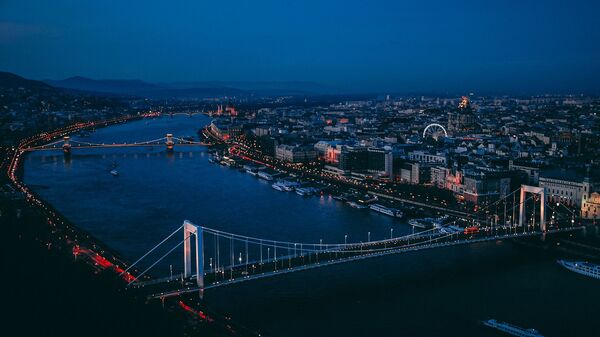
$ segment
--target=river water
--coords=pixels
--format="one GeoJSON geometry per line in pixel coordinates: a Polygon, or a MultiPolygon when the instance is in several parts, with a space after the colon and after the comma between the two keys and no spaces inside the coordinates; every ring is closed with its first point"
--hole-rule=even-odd
{"type": "MultiPolygon", "coordinates": [[[[478,322],[491,317],[524,327],[535,327],[547,336],[594,336],[597,332],[595,320],[600,304],[599,281],[568,272],[556,264],[557,255],[505,242],[493,242],[377,258],[239,284],[207,291],[204,298],[211,306],[227,314],[237,321],[268,335],[281,336],[476,336],[497,334],[478,322]]],[[[145,147],[121,149],[74,149],[69,161],[60,152],[42,151],[29,154],[25,161],[25,182],[78,226],[90,232],[129,259],[134,260],[175,229],[186,219],[213,228],[240,234],[277,240],[311,242],[342,242],[347,234],[349,242],[366,241],[368,231],[372,240],[388,238],[393,227],[394,235],[408,234],[412,229],[403,222],[381,214],[351,208],[327,195],[307,198],[274,190],[269,183],[233,169],[209,163],[207,149],[202,147],[177,147],[171,155],[162,148],[145,147]],[[109,172],[116,163],[120,175],[114,178],[109,172]]],[[[180,117],[137,121],[97,130],[81,140],[92,142],[130,142],[160,138],[169,132],[179,136],[194,136],[198,129],[210,121],[206,116],[180,117]]],[[[171,264],[175,274],[181,271],[181,253],[177,251],[151,272],[158,276],[167,276],[171,264]]]]}

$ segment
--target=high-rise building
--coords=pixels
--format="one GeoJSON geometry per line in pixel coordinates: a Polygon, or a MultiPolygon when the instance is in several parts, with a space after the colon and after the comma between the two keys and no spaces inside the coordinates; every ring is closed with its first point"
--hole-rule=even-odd
{"type": "Polygon", "coordinates": [[[390,177],[392,176],[393,164],[393,155],[391,150],[377,148],[357,147],[343,146],[339,156],[339,168],[346,171],[366,171],[372,173],[384,174],[390,177]]]}
{"type": "Polygon", "coordinates": [[[357,147],[343,146],[339,158],[339,165],[340,169],[347,171],[357,171],[366,170],[368,166],[368,155],[367,148],[363,147],[357,147]]]}

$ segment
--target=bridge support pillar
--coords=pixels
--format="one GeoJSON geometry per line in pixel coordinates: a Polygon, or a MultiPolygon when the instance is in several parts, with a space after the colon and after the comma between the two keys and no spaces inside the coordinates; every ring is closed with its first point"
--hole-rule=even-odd
{"type": "Polygon", "coordinates": [[[526,193],[530,193],[539,195],[540,200],[540,219],[539,223],[541,232],[546,232],[545,207],[545,203],[546,199],[545,194],[545,188],[526,185],[522,185],[520,191],[520,196],[519,219],[519,226],[524,226],[526,223],[526,208],[525,201],[526,193]]]}
{"type": "Polygon", "coordinates": [[[204,288],[204,281],[203,236],[202,228],[193,224],[189,221],[185,220],[183,225],[184,239],[184,277],[192,277],[192,258],[191,254],[192,236],[194,237],[195,249],[195,258],[196,280],[197,284],[200,288],[204,288]]]}
{"type": "Polygon", "coordinates": [[[71,153],[71,149],[70,138],[69,136],[64,136],[63,139],[64,143],[62,147],[64,154],[68,155],[71,153]]]}
{"type": "Polygon", "coordinates": [[[167,151],[173,151],[174,147],[173,135],[171,134],[167,134],[166,137],[166,142],[165,144],[167,148],[167,151]]]}

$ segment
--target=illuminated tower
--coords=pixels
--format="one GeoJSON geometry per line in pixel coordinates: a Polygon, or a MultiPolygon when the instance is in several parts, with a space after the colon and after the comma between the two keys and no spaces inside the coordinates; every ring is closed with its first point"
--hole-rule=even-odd
{"type": "Polygon", "coordinates": [[[452,135],[463,134],[471,132],[475,130],[477,126],[475,122],[476,119],[468,97],[462,95],[461,101],[458,106],[456,110],[448,113],[448,132],[452,135]]]}

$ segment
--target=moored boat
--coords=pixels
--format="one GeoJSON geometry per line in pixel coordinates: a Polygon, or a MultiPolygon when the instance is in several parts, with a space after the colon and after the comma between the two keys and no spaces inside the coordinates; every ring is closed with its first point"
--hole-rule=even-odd
{"type": "Polygon", "coordinates": [[[273,188],[279,191],[287,192],[292,191],[297,187],[301,185],[297,182],[285,180],[279,180],[271,185],[272,187],[273,188]]]}
{"type": "Polygon", "coordinates": [[[393,208],[387,207],[383,205],[379,204],[371,204],[369,207],[371,210],[384,214],[394,217],[398,217],[399,218],[403,216],[403,214],[400,210],[393,208]]]}
{"type": "Polygon", "coordinates": [[[298,195],[305,196],[310,196],[317,192],[317,191],[315,188],[311,187],[300,187],[295,190],[298,195]]]}
{"type": "Polygon", "coordinates": [[[529,337],[544,337],[537,330],[533,329],[526,329],[513,325],[509,323],[498,321],[494,319],[490,319],[482,322],[487,326],[506,333],[514,336],[529,337]]]}
{"type": "Polygon", "coordinates": [[[351,207],[358,209],[365,209],[369,208],[369,206],[353,201],[348,201],[347,204],[351,207]]]}
{"type": "Polygon", "coordinates": [[[557,263],[569,270],[583,275],[597,279],[600,279],[600,265],[595,264],[587,262],[575,261],[558,260],[557,263]]]}

